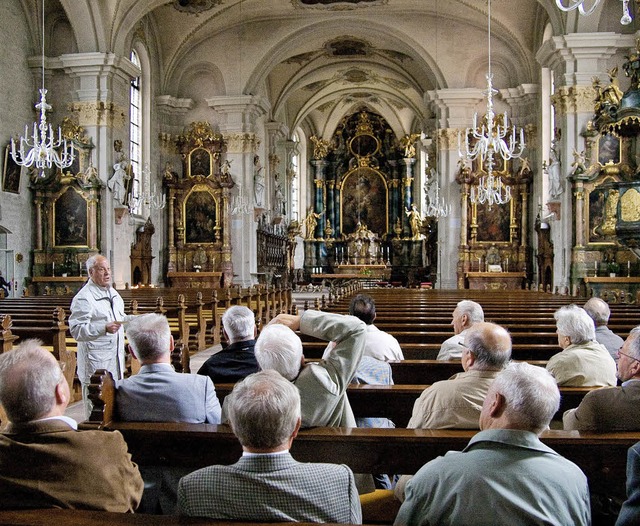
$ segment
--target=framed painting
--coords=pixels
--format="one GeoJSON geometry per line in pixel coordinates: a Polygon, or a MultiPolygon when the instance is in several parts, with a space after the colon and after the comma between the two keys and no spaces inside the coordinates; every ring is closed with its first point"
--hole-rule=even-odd
{"type": "Polygon", "coordinates": [[[203,148],[196,148],[189,153],[189,161],[188,165],[189,169],[189,176],[194,177],[198,176],[203,177],[209,177],[212,173],[212,156],[210,152],[203,148]]]}
{"type": "Polygon", "coordinates": [[[592,189],[588,194],[586,215],[588,219],[586,223],[587,232],[585,236],[589,244],[612,244],[616,241],[615,230],[617,205],[619,200],[619,191],[611,189],[609,185],[601,185],[592,189]]]}
{"type": "Polygon", "coordinates": [[[70,187],[58,196],[54,203],[53,208],[54,215],[53,220],[53,234],[54,246],[59,247],[84,247],[88,246],[87,230],[88,202],[79,192],[70,187]]]}
{"type": "Polygon", "coordinates": [[[621,142],[619,138],[611,134],[600,135],[598,142],[598,161],[601,165],[612,164],[619,164],[621,159],[621,142]]]}
{"type": "Polygon", "coordinates": [[[495,204],[491,207],[487,204],[478,204],[472,207],[472,213],[475,213],[473,222],[477,224],[477,241],[494,243],[507,242],[511,241],[510,237],[511,213],[512,210],[511,201],[504,204],[495,204]]]}
{"type": "Polygon", "coordinates": [[[215,243],[216,239],[216,228],[218,224],[218,204],[214,195],[207,188],[201,189],[194,189],[187,197],[184,202],[184,229],[185,243],[192,244],[200,244],[215,243]]]}
{"type": "Polygon", "coordinates": [[[20,194],[20,183],[22,167],[16,163],[11,155],[11,146],[9,143],[5,149],[3,169],[3,178],[2,185],[3,191],[16,194],[20,194]]]}
{"type": "Polygon", "coordinates": [[[388,232],[388,191],[386,181],[381,173],[369,167],[359,167],[347,174],[343,181],[341,193],[341,227],[340,231],[344,234],[349,234],[355,232],[359,222],[380,237],[388,232]]]}

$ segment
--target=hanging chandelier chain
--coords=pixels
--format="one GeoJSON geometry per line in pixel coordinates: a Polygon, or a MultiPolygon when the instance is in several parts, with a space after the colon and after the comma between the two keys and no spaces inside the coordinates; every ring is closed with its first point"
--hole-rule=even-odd
{"type": "Polygon", "coordinates": [[[52,125],[47,123],[46,112],[53,108],[46,101],[47,90],[45,86],[45,0],[42,0],[42,34],[41,39],[42,57],[41,61],[42,69],[42,86],[40,90],[40,102],[34,106],[39,112],[39,122],[34,122],[31,139],[29,136],[28,125],[25,125],[24,135],[19,138],[17,148],[15,139],[11,138],[11,154],[15,163],[21,166],[30,167],[35,166],[39,171],[39,176],[43,178],[47,175],[44,170],[55,166],[61,169],[70,167],[75,159],[75,147],[72,141],[63,137],[59,126],[56,139],[52,125]]]}

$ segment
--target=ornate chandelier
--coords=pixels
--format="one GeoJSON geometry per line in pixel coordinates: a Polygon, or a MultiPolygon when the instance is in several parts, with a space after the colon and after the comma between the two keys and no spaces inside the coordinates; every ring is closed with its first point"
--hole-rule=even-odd
{"type": "MultiPolygon", "coordinates": [[[[585,8],[586,0],[569,0],[569,4],[565,6],[562,0],[556,0],[556,4],[558,8],[565,12],[571,11],[577,9],[581,15],[588,16],[597,8],[601,1],[602,0],[592,0],[592,4],[589,8],[585,8]]],[[[622,10],[623,14],[620,20],[620,24],[627,25],[633,21],[629,10],[629,0],[620,0],[622,3],[622,10]]]]}
{"type": "Polygon", "coordinates": [[[466,128],[463,151],[461,134],[458,135],[458,152],[460,157],[469,162],[478,158],[482,159],[485,165],[487,175],[479,179],[477,191],[472,186],[471,199],[473,203],[488,203],[490,207],[494,204],[502,204],[508,202],[511,198],[510,189],[502,182],[502,178],[493,175],[494,155],[499,155],[506,161],[521,156],[525,147],[524,134],[522,129],[517,134],[515,126],[509,126],[508,118],[506,112],[496,118],[493,106],[493,95],[498,92],[492,85],[493,76],[491,70],[491,0],[488,1],[488,72],[486,76],[487,82],[487,108],[485,116],[486,122],[478,126],[478,113],[473,114],[473,128],[466,128]],[[473,141],[473,147],[470,146],[470,136],[473,141]]]}
{"type": "Polygon", "coordinates": [[[439,196],[440,188],[438,182],[438,172],[432,168],[429,171],[425,170],[426,179],[424,184],[425,200],[426,207],[425,212],[426,217],[433,217],[437,219],[441,217],[445,217],[449,215],[451,211],[451,205],[446,203],[446,201],[439,196]]]}
{"type": "Polygon", "coordinates": [[[46,90],[44,86],[45,74],[45,9],[44,0],[42,0],[42,87],[39,91],[41,96],[40,101],[35,107],[40,113],[39,123],[34,121],[32,135],[29,139],[28,125],[25,125],[25,133],[19,140],[19,148],[16,148],[16,141],[11,138],[11,152],[13,160],[19,165],[28,167],[35,166],[39,171],[39,177],[46,177],[44,170],[56,166],[61,169],[68,168],[73,163],[75,155],[73,142],[63,137],[59,126],[56,139],[51,124],[47,124],[46,112],[53,108],[46,102],[46,90]]]}

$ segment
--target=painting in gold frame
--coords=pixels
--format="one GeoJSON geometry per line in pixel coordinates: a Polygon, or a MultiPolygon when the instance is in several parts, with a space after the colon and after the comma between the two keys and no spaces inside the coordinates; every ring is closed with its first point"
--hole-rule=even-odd
{"type": "Polygon", "coordinates": [[[603,166],[607,164],[620,164],[622,155],[621,150],[622,141],[619,138],[612,134],[603,134],[598,138],[597,145],[598,153],[597,157],[599,164],[603,166]]]}
{"type": "Polygon", "coordinates": [[[381,236],[388,232],[388,189],[386,181],[382,173],[370,167],[359,167],[346,174],[342,182],[341,197],[340,231],[346,235],[355,232],[359,222],[367,227],[371,231],[381,236]]]}
{"type": "Polygon", "coordinates": [[[189,174],[188,172],[189,177],[208,177],[212,174],[213,160],[211,152],[209,150],[202,148],[194,148],[189,154],[188,164],[189,174]]]}
{"type": "Polygon", "coordinates": [[[55,247],[88,247],[87,229],[88,207],[88,202],[78,191],[71,187],[67,187],[55,200],[53,204],[53,230],[52,237],[55,247]]]}
{"type": "Polygon", "coordinates": [[[185,198],[183,204],[184,230],[184,242],[187,244],[211,244],[216,242],[216,235],[219,225],[219,211],[218,200],[210,189],[203,185],[201,186],[197,185],[192,190],[185,198]]]}
{"type": "MultiPolygon", "coordinates": [[[[615,229],[611,231],[611,224],[615,227],[616,217],[616,212],[619,195],[617,191],[613,191],[608,184],[601,184],[592,188],[586,192],[586,209],[585,214],[587,218],[585,222],[586,231],[585,236],[589,245],[611,245],[616,243],[615,229]]],[[[614,181],[614,179],[605,179],[602,183],[614,181]]]]}

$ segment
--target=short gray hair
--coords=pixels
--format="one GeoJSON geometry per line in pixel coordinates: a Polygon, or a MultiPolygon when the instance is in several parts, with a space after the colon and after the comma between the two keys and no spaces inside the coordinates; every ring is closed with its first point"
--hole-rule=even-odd
{"type": "Polygon", "coordinates": [[[608,303],[600,298],[592,297],[584,304],[583,308],[593,320],[597,326],[602,325],[606,325],[610,317],[610,309],[608,303]]]}
{"type": "Polygon", "coordinates": [[[580,344],[595,340],[595,326],[593,320],[584,309],[573,304],[562,307],[555,312],[554,316],[559,334],[570,337],[572,344],[580,344]]]}
{"type": "Polygon", "coordinates": [[[230,425],[242,445],[258,449],[274,449],[287,442],[292,435],[301,416],[301,407],[299,391],[294,385],[274,370],[266,370],[249,375],[243,380],[235,385],[232,391],[228,396],[227,406],[230,425]]]}
{"type": "Polygon", "coordinates": [[[38,340],[26,340],[16,348],[0,355],[0,402],[4,408],[10,421],[14,423],[24,423],[44,417],[52,410],[56,402],[55,393],[56,386],[66,380],[60,367],[51,353],[42,347],[42,342],[38,340]]]}
{"type": "Polygon", "coordinates": [[[494,323],[484,322],[480,322],[472,326],[465,335],[465,345],[475,356],[475,362],[473,368],[477,370],[491,370],[502,369],[509,361],[511,357],[512,347],[512,341],[509,332],[503,327],[494,323]]]}
{"type": "Polygon", "coordinates": [[[640,325],[632,329],[629,334],[628,339],[630,339],[629,350],[631,355],[636,359],[640,359],[640,325]]]}
{"type": "Polygon", "coordinates": [[[272,323],[263,328],[256,342],[255,349],[255,354],[258,364],[262,370],[273,369],[279,373],[288,380],[293,381],[299,374],[303,354],[302,343],[298,335],[288,327],[282,324],[276,323],[272,323]]]}
{"type": "Polygon", "coordinates": [[[128,341],[137,357],[142,361],[147,361],[154,360],[170,352],[171,332],[167,318],[163,315],[155,313],[150,313],[134,317],[127,325],[126,333],[128,341]]]}
{"type": "Polygon", "coordinates": [[[238,341],[254,337],[255,325],[255,315],[250,309],[245,306],[236,305],[231,307],[225,311],[222,317],[222,322],[224,329],[232,343],[238,341]]]}
{"type": "Polygon", "coordinates": [[[463,300],[457,303],[457,307],[458,311],[461,316],[466,314],[471,324],[482,322],[484,321],[484,313],[482,307],[479,303],[469,300],[463,300]]]}
{"type": "Polygon", "coordinates": [[[528,430],[538,434],[545,430],[560,406],[560,393],[555,379],[545,368],[529,364],[525,362],[512,362],[497,376],[490,388],[489,393],[496,392],[504,397],[506,406],[505,413],[510,424],[515,425],[519,428],[528,430]]]}
{"type": "Polygon", "coordinates": [[[86,266],[87,273],[96,265],[98,260],[100,259],[104,259],[108,261],[106,257],[100,254],[94,254],[87,259],[85,264],[86,266]]]}

